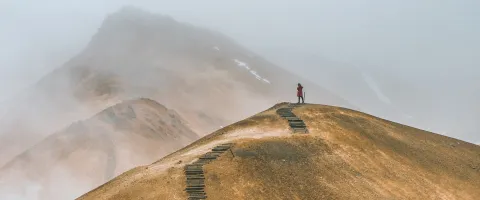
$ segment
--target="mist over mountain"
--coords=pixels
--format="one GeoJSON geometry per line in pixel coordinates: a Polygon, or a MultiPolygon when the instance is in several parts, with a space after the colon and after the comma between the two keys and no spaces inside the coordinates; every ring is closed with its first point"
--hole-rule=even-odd
{"type": "MultiPolygon", "coordinates": [[[[296,102],[296,85],[301,82],[306,93],[306,102],[350,108],[410,126],[479,144],[480,92],[478,37],[480,30],[473,25],[478,19],[476,1],[465,0],[462,4],[438,2],[434,5],[412,1],[385,3],[366,1],[344,4],[336,1],[264,2],[252,1],[230,2],[211,0],[195,2],[129,1],[87,1],[80,2],[40,1],[27,4],[10,1],[0,2],[0,42],[4,46],[0,50],[0,78],[3,83],[0,88],[0,195],[5,194],[12,198],[43,199],[67,199],[82,194],[139,165],[146,165],[215,131],[245,119],[278,102],[296,102]],[[112,170],[112,152],[116,152],[116,167],[112,170]],[[51,188],[61,188],[62,194],[51,188]]],[[[443,149],[455,148],[454,140],[438,139],[443,149]]],[[[335,118],[335,123],[346,125],[344,119],[336,119],[343,112],[320,114],[335,118]]],[[[324,126],[326,121],[311,119],[314,126],[324,126]]],[[[475,156],[476,149],[468,144],[468,152],[475,156]]],[[[405,142],[421,149],[423,143],[405,142]]],[[[397,136],[404,137],[402,130],[395,129],[397,136]]],[[[464,151],[454,151],[452,158],[459,159],[456,154],[464,151]]],[[[476,167],[466,161],[461,166],[476,167]]],[[[424,136],[430,133],[414,130],[424,136]]]]}
{"type": "Polygon", "coordinates": [[[89,119],[75,122],[57,132],[51,134],[46,138],[29,149],[17,156],[0,169],[0,193],[2,197],[13,198],[42,199],[70,199],[106,182],[123,172],[138,165],[150,163],[157,158],[173,152],[198,139],[198,135],[189,129],[185,121],[173,110],[168,109],[154,101],[147,99],[136,99],[119,103],[102,111],[89,119]],[[38,189],[31,192],[32,187],[38,189]]]}
{"type": "MultiPolygon", "coordinates": [[[[337,105],[350,105],[348,102],[331,92],[269,62],[220,33],[186,23],[179,22],[170,17],[153,13],[131,6],[127,6],[107,16],[84,50],[60,67],[45,76],[27,90],[12,99],[4,113],[0,135],[0,165],[4,174],[11,174],[5,182],[16,180],[12,190],[7,187],[4,193],[16,195],[36,184],[41,188],[35,193],[41,199],[56,199],[80,192],[85,192],[109,180],[99,178],[107,176],[101,171],[83,168],[77,169],[76,162],[90,163],[86,158],[98,156],[103,151],[114,151],[118,148],[129,153],[127,157],[131,154],[141,154],[136,159],[124,161],[117,159],[113,163],[126,163],[110,172],[109,177],[115,176],[134,166],[144,164],[186,145],[198,138],[259,111],[280,99],[291,101],[296,101],[296,86],[299,81],[307,88],[308,100],[337,105]],[[123,117],[133,115],[133,123],[128,119],[114,122],[114,128],[106,133],[102,118],[115,118],[116,113],[111,110],[118,110],[123,117]],[[153,114],[165,109],[163,105],[175,113],[172,118],[181,119],[182,123],[167,124],[158,118],[165,114],[153,114]],[[138,102],[117,103],[140,98],[147,98],[162,105],[155,105],[151,108],[139,105],[137,109],[129,104],[142,104],[138,102]],[[65,182],[71,182],[65,189],[74,191],[57,195],[50,189],[60,185],[64,186],[65,182]],[[64,175],[49,170],[48,166],[73,175],[58,181],[52,180],[64,175]],[[125,139],[123,131],[142,136],[125,139]],[[157,143],[147,140],[152,135],[160,135],[157,143]],[[77,173],[89,173],[82,179],[75,180],[77,173]],[[172,138],[186,138],[178,142],[171,142],[172,138]],[[146,115],[136,122],[137,113],[146,115]],[[90,119],[84,123],[73,123],[85,119],[90,119]],[[125,140],[117,145],[116,140],[125,140]],[[74,156],[86,149],[87,152],[74,156]],[[45,159],[42,155],[52,155],[45,159]],[[93,150],[89,145],[96,146],[93,150]]],[[[91,161],[90,165],[93,169],[102,168],[104,164],[100,161],[91,161]]],[[[97,158],[108,160],[113,153],[107,153],[107,158],[97,158]]],[[[114,164],[106,162],[107,167],[114,164]]],[[[152,105],[148,101],[143,104],[152,105]]]]}

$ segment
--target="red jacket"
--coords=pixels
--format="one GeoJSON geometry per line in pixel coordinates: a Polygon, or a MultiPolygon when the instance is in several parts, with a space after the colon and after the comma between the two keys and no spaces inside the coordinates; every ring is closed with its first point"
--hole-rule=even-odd
{"type": "Polygon", "coordinates": [[[298,86],[297,89],[297,97],[303,97],[303,86],[298,86]]]}

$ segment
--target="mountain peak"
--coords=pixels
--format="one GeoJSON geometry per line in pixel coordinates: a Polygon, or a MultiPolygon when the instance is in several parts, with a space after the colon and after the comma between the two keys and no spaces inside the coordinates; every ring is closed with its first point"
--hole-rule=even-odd
{"type": "Polygon", "coordinates": [[[167,15],[157,14],[152,13],[146,10],[136,7],[137,6],[127,5],[129,6],[124,6],[119,9],[118,11],[114,12],[107,17],[107,19],[113,18],[124,19],[139,19],[146,20],[150,19],[150,20],[154,19],[157,20],[162,19],[166,21],[169,21],[174,22],[175,20],[171,17],[167,15]]]}
{"type": "MultiPolygon", "coordinates": [[[[117,11],[110,14],[106,17],[101,27],[118,26],[119,24],[128,25],[133,25],[152,26],[150,27],[170,25],[178,23],[171,17],[167,15],[152,13],[146,10],[133,6],[124,6],[117,11]]],[[[129,28],[135,28],[130,26],[129,26],[129,28]]]]}

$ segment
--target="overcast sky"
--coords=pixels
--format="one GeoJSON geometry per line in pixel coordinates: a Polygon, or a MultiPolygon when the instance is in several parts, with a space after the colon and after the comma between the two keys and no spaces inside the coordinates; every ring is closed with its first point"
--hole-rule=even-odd
{"type": "Polygon", "coordinates": [[[173,1],[151,0],[87,0],[75,1],[53,0],[0,0],[0,100],[16,93],[60,65],[80,51],[90,39],[107,14],[115,11],[125,5],[134,5],[157,13],[170,15],[176,19],[211,28],[223,32],[254,51],[260,52],[278,49],[300,53],[312,53],[334,60],[354,65],[382,68],[409,75],[415,74],[426,81],[433,81],[442,77],[454,76],[458,79],[479,79],[480,75],[480,1],[476,0],[348,0],[243,0],[239,1],[219,0],[177,0],[173,1]]]}
{"type": "MultiPolygon", "coordinates": [[[[478,65],[480,46],[480,1],[472,0],[427,0],[423,1],[409,0],[386,1],[382,0],[299,0],[295,1],[279,0],[244,0],[240,1],[218,0],[178,0],[172,1],[150,0],[91,0],[73,1],[51,0],[36,1],[16,0],[1,0],[0,5],[0,44],[0,71],[2,80],[8,80],[23,85],[24,81],[37,78],[43,69],[58,65],[75,53],[88,41],[107,13],[115,11],[124,5],[134,5],[151,11],[171,15],[176,19],[210,27],[221,31],[236,39],[241,43],[253,49],[274,48],[293,49],[300,52],[314,52],[335,60],[357,64],[367,63],[380,66],[409,68],[413,70],[443,70],[455,67],[464,70],[478,65]]],[[[9,89],[2,84],[0,94],[9,89]]]]}

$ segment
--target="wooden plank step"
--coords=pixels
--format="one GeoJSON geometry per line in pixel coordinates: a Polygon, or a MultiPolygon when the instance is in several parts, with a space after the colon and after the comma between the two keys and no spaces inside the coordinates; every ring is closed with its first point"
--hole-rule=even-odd
{"type": "Polygon", "coordinates": [[[205,184],[188,184],[187,182],[187,187],[205,187],[205,184]]]}
{"type": "Polygon", "coordinates": [[[185,174],[190,175],[204,175],[203,171],[185,171],[185,174]]]}
{"type": "Polygon", "coordinates": [[[289,121],[293,121],[294,122],[299,121],[303,122],[303,120],[297,117],[288,117],[290,118],[285,118],[289,121]]]}
{"type": "Polygon", "coordinates": [[[186,176],[187,180],[192,179],[204,179],[204,177],[205,179],[204,174],[200,174],[196,175],[197,174],[191,175],[192,174],[187,174],[186,176]]]}
{"type": "Polygon", "coordinates": [[[296,126],[297,125],[301,126],[305,126],[307,125],[303,122],[289,122],[289,125],[292,126],[296,126]]]}
{"type": "Polygon", "coordinates": [[[232,147],[229,146],[219,146],[215,147],[211,150],[215,152],[218,151],[222,152],[226,151],[232,147]]]}
{"type": "Polygon", "coordinates": [[[305,130],[303,131],[294,131],[293,134],[306,134],[309,132],[305,130]]]}
{"type": "Polygon", "coordinates": [[[214,160],[219,157],[217,156],[205,156],[205,155],[201,157],[198,159],[209,160],[214,160]]]}
{"type": "Polygon", "coordinates": [[[188,183],[187,181],[187,187],[205,187],[205,183],[188,183]]]}
{"type": "Polygon", "coordinates": [[[195,186],[190,186],[192,187],[187,186],[185,190],[188,191],[197,191],[204,192],[204,187],[198,186],[199,187],[195,186]]]}
{"type": "MultiPolygon", "coordinates": [[[[203,194],[199,192],[200,193],[191,193],[187,192],[188,196],[192,195],[190,196],[195,197],[205,195],[206,197],[206,194],[203,194]]],[[[204,191],[203,193],[205,193],[204,191]]]]}
{"type": "Polygon", "coordinates": [[[197,173],[202,172],[203,174],[203,169],[186,169],[183,171],[193,173],[197,173]]]}
{"type": "Polygon", "coordinates": [[[206,198],[206,194],[192,194],[194,195],[190,194],[189,193],[189,198],[206,198]]]}
{"type": "Polygon", "coordinates": [[[302,121],[295,121],[291,122],[293,121],[288,121],[290,125],[291,123],[293,125],[297,124],[301,125],[305,125],[306,124],[302,121]]]}
{"type": "Polygon", "coordinates": [[[199,172],[203,172],[203,169],[186,169],[183,171],[188,172],[193,172],[191,173],[199,172]]]}
{"type": "Polygon", "coordinates": [[[187,177],[187,181],[198,180],[205,180],[205,177],[187,177]]]}
{"type": "Polygon", "coordinates": [[[185,166],[184,168],[192,168],[199,167],[200,168],[204,166],[201,164],[195,163],[194,161],[194,163],[186,165],[185,166]]]}
{"type": "Polygon", "coordinates": [[[188,200],[203,200],[207,198],[207,196],[201,196],[197,197],[189,197],[188,200]]]}
{"type": "Polygon", "coordinates": [[[307,126],[303,123],[290,123],[288,124],[292,127],[296,127],[298,126],[302,127],[306,127],[307,126]]]}
{"type": "Polygon", "coordinates": [[[299,131],[300,132],[304,132],[308,129],[304,128],[292,128],[294,131],[295,132],[299,131]]]}
{"type": "Polygon", "coordinates": [[[188,199],[189,200],[203,200],[207,198],[207,196],[205,195],[197,195],[193,196],[189,196],[188,199]]]}
{"type": "Polygon", "coordinates": [[[203,165],[187,165],[183,168],[186,169],[200,169],[200,171],[203,167],[203,165]]]}
{"type": "Polygon", "coordinates": [[[206,194],[205,192],[201,192],[194,191],[190,192],[186,192],[191,196],[207,195],[206,194]]]}
{"type": "Polygon", "coordinates": [[[217,156],[217,157],[221,155],[223,152],[209,152],[203,155],[208,156],[217,156]]]}
{"type": "Polygon", "coordinates": [[[291,124],[306,124],[302,121],[287,121],[291,124]]]}
{"type": "Polygon", "coordinates": [[[305,128],[308,126],[304,124],[302,124],[304,125],[300,124],[290,124],[290,127],[295,128],[305,128]]]}
{"type": "Polygon", "coordinates": [[[195,196],[206,195],[205,191],[187,191],[188,194],[192,196],[195,196]]]}
{"type": "Polygon", "coordinates": [[[288,117],[284,119],[287,119],[285,120],[292,121],[304,121],[300,119],[301,118],[295,117],[288,117]]]}
{"type": "Polygon", "coordinates": [[[193,180],[187,180],[187,184],[203,184],[204,183],[204,179],[197,179],[193,180]]]}
{"type": "Polygon", "coordinates": [[[187,172],[200,172],[204,170],[201,168],[185,168],[184,171],[187,172]]]}

